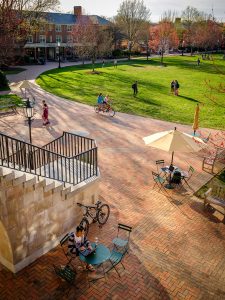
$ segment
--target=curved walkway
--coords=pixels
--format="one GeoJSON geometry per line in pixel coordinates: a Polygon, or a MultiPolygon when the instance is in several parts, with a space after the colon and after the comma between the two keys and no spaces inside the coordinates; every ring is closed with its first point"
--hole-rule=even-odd
{"type": "MultiPolygon", "coordinates": [[[[188,189],[181,194],[172,191],[169,198],[152,189],[151,171],[155,169],[154,161],[158,159],[165,159],[166,163],[170,161],[170,154],[145,146],[142,137],[156,132],[171,129],[176,125],[180,131],[191,132],[190,126],[182,125],[141,117],[119,113],[113,118],[95,113],[92,107],[62,99],[44,91],[39,87],[34,85],[33,92],[36,98],[38,110],[32,126],[33,141],[38,145],[42,145],[61,135],[62,131],[87,131],[92,138],[97,140],[99,151],[99,162],[102,178],[100,187],[102,196],[112,207],[112,215],[107,225],[100,230],[94,224],[92,228],[93,237],[97,234],[102,242],[109,244],[116,231],[116,225],[118,221],[133,226],[131,252],[125,262],[126,270],[121,272],[121,279],[115,273],[110,274],[108,282],[98,281],[89,288],[81,284],[81,290],[73,292],[72,300],[75,296],[82,299],[223,299],[225,292],[225,258],[224,254],[225,244],[225,229],[220,220],[203,211],[203,203],[192,196],[193,192],[209,180],[211,176],[201,171],[201,158],[197,155],[175,154],[175,164],[186,170],[189,165],[193,165],[196,171],[191,182],[192,190],[188,189]],[[49,106],[50,118],[52,126],[48,129],[42,127],[41,116],[41,102],[44,98],[49,106]]],[[[20,292],[23,296],[19,299],[25,299],[27,287],[36,295],[34,299],[58,299],[56,295],[57,283],[52,274],[44,276],[45,281],[42,280],[43,268],[47,272],[48,266],[56,257],[62,259],[59,248],[53,252],[44,256],[18,275],[18,283],[15,278],[14,285],[18,288],[11,291],[9,287],[12,279],[11,275],[5,271],[0,271],[0,298],[8,299],[20,292]],[[40,285],[28,283],[30,277],[34,281],[40,281],[40,285]]],[[[1,131],[27,139],[28,135],[23,116],[6,116],[0,119],[1,131]]],[[[18,86],[13,84],[12,88],[18,93],[18,86]]]]}

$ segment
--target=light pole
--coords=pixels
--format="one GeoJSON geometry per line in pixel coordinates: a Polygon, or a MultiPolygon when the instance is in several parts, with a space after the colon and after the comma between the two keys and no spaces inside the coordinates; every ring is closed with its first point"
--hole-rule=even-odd
{"type": "Polygon", "coordinates": [[[61,64],[60,55],[60,42],[57,43],[58,49],[58,68],[61,68],[61,64]]]}
{"type": "Polygon", "coordinates": [[[30,98],[27,98],[26,105],[26,107],[24,109],[24,114],[28,121],[29,130],[29,134],[30,144],[32,144],[31,128],[32,119],[34,115],[34,110],[29,99],[30,98]]]}

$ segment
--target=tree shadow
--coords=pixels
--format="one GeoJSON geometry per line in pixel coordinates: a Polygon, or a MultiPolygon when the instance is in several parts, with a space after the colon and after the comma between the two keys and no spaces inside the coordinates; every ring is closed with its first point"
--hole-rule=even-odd
{"type": "Polygon", "coordinates": [[[198,103],[201,103],[199,101],[193,98],[181,95],[179,95],[180,98],[184,98],[184,99],[198,103]]]}

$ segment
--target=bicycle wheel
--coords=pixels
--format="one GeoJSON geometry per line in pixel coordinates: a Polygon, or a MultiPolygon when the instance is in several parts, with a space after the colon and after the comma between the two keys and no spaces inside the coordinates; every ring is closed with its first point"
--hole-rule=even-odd
{"type": "Polygon", "coordinates": [[[94,106],[94,109],[96,113],[99,113],[99,106],[95,105],[97,106],[94,106]]]}
{"type": "Polygon", "coordinates": [[[106,223],[109,217],[110,212],[110,208],[109,205],[105,204],[104,204],[100,206],[98,211],[97,214],[97,219],[100,225],[101,223],[102,225],[106,223]]]}
{"type": "Polygon", "coordinates": [[[108,111],[108,115],[111,117],[113,117],[115,114],[115,112],[113,108],[110,108],[108,111]]]}
{"type": "Polygon", "coordinates": [[[81,225],[84,229],[84,233],[85,237],[88,235],[89,229],[89,223],[87,218],[83,218],[80,223],[80,227],[81,225]]]}

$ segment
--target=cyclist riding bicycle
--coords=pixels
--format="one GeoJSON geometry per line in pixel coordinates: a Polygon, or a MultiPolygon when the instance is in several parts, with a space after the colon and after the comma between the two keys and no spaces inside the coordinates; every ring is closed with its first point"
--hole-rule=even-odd
{"type": "Polygon", "coordinates": [[[110,108],[109,100],[110,101],[109,95],[106,95],[106,96],[103,101],[103,105],[106,110],[110,108]]]}
{"type": "Polygon", "coordinates": [[[104,98],[101,92],[98,96],[97,101],[99,107],[103,104],[104,98]]]}

